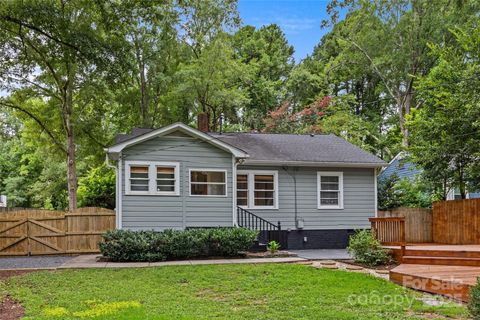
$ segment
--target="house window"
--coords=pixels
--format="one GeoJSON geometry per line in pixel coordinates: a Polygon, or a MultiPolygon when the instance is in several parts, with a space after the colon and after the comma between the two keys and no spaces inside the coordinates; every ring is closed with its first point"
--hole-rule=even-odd
{"type": "Polygon", "coordinates": [[[227,196],[226,174],[226,170],[194,169],[190,169],[190,196],[227,196]]]}
{"type": "Polygon", "coordinates": [[[149,190],[149,167],[147,166],[131,166],[130,169],[130,190],[133,191],[148,192],[149,190]]]}
{"type": "Polygon", "coordinates": [[[343,209],[343,173],[339,172],[318,172],[317,182],[318,186],[318,209],[343,209]]]}
{"type": "Polygon", "coordinates": [[[157,192],[174,192],[175,190],[175,180],[176,182],[175,173],[175,168],[173,167],[156,166],[156,184],[157,192]]]}
{"type": "Polygon", "coordinates": [[[237,205],[240,206],[252,209],[278,209],[278,175],[277,171],[239,171],[237,175],[237,205]]]}
{"type": "Polygon", "coordinates": [[[147,162],[125,161],[126,170],[125,174],[126,180],[126,194],[147,195],[179,195],[179,163],[155,162],[147,162]]]}
{"type": "Polygon", "coordinates": [[[237,176],[237,205],[247,207],[248,205],[248,176],[247,174],[240,174],[238,175],[237,176]]]}
{"type": "Polygon", "coordinates": [[[262,206],[266,206],[273,207],[274,205],[274,196],[275,192],[274,181],[274,175],[271,174],[259,175],[254,174],[254,207],[262,206]]]}

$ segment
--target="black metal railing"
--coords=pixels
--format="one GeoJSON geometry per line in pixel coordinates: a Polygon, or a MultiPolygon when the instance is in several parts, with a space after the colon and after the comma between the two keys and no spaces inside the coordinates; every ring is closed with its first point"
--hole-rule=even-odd
{"type": "Polygon", "coordinates": [[[259,231],[257,238],[259,243],[267,244],[271,241],[277,241],[281,246],[281,248],[287,249],[287,237],[285,232],[282,232],[281,225],[280,221],[276,224],[266,220],[243,208],[237,206],[237,223],[239,227],[255,230],[259,231]]]}

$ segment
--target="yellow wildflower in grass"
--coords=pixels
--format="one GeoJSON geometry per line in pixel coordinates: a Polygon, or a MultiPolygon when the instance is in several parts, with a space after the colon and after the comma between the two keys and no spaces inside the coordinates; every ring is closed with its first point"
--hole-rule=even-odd
{"type": "Polygon", "coordinates": [[[141,308],[141,303],[137,301],[129,301],[111,302],[111,303],[92,301],[85,301],[90,307],[90,309],[82,311],[74,312],[73,316],[81,318],[92,318],[114,314],[123,309],[134,308],[141,308]]]}
{"type": "Polygon", "coordinates": [[[59,317],[67,315],[69,313],[67,309],[63,307],[54,307],[52,308],[48,308],[44,309],[44,312],[45,316],[50,317],[59,317]]]}

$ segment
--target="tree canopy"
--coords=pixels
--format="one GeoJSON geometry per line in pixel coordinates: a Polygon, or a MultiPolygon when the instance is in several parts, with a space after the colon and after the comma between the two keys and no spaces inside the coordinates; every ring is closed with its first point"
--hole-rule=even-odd
{"type": "Polygon", "coordinates": [[[211,130],[218,130],[218,119],[224,114],[224,130],[300,133],[333,133],[388,161],[401,151],[407,151],[411,160],[424,170],[422,177],[441,199],[454,187],[462,193],[480,188],[480,113],[479,97],[480,35],[478,17],[480,4],[474,1],[356,0],[332,0],[328,6],[328,18],[321,25],[327,31],[311,54],[299,62],[293,59],[294,49],[279,25],[274,24],[257,27],[242,24],[235,0],[180,1],[176,0],[146,1],[25,0],[0,2],[0,182],[0,193],[8,196],[10,206],[54,208],[76,208],[78,192],[80,205],[113,206],[112,171],[104,166],[104,147],[112,143],[116,133],[125,133],[136,127],[155,128],[178,121],[193,125],[199,112],[208,113],[211,130]]]}

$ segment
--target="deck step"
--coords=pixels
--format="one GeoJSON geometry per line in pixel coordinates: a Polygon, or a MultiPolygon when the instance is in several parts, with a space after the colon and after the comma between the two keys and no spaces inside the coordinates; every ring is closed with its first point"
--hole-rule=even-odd
{"type": "Polygon", "coordinates": [[[402,263],[409,264],[434,265],[439,265],[460,266],[480,266],[480,258],[461,257],[451,256],[411,256],[407,255],[403,257],[402,263]]]}
{"type": "Polygon", "coordinates": [[[438,266],[409,264],[402,264],[391,270],[389,275],[390,281],[409,288],[430,293],[444,295],[450,298],[464,302],[468,301],[469,292],[471,287],[476,284],[476,279],[480,274],[480,268],[474,267],[450,266],[438,266]]]}
{"type": "Polygon", "coordinates": [[[411,249],[406,249],[405,252],[405,256],[419,256],[442,257],[451,257],[472,258],[480,258],[480,251],[457,250],[433,250],[411,249]]]}

